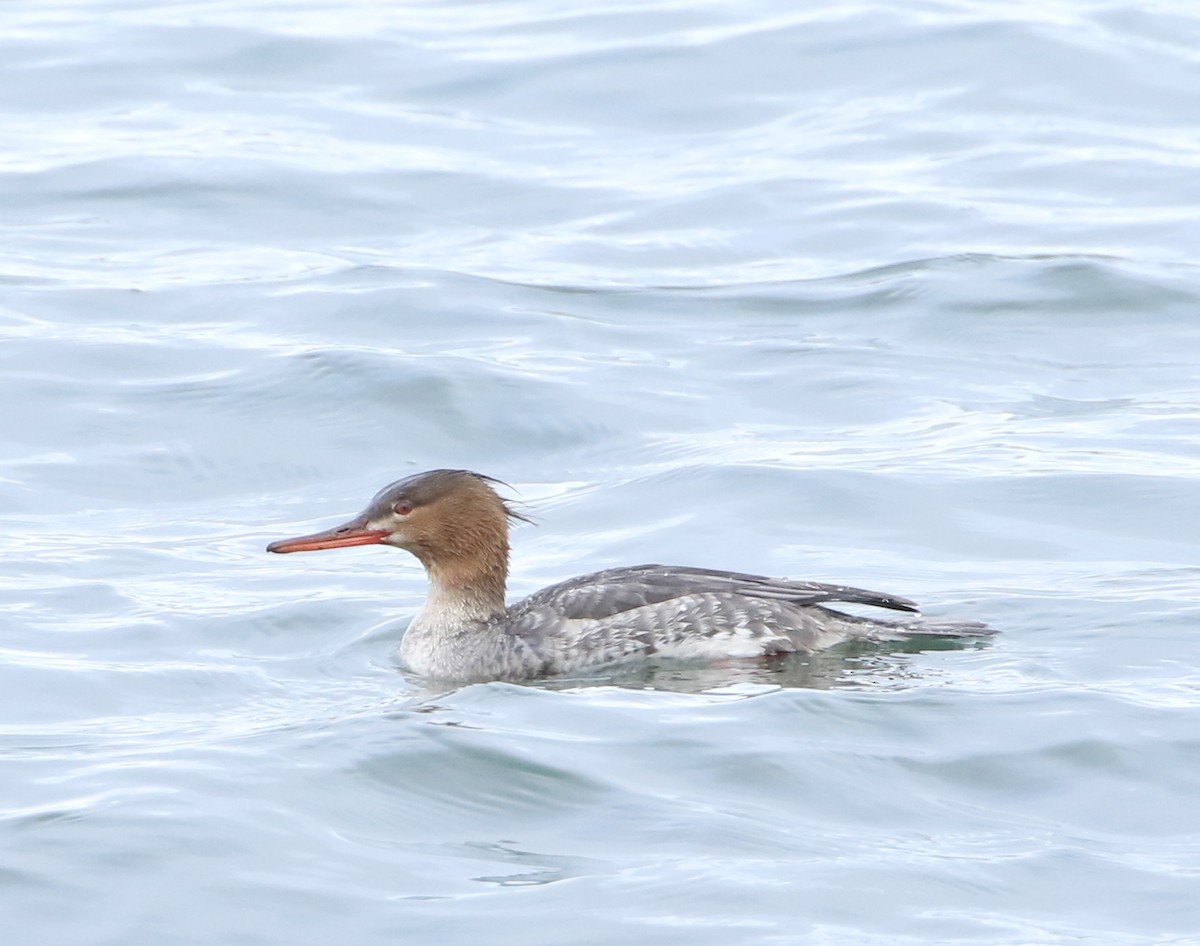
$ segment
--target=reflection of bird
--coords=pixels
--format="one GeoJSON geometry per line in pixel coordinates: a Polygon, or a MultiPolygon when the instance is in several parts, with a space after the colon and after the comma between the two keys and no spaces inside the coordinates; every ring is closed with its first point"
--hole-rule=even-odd
{"type": "Polygon", "coordinates": [[[436,470],[408,477],[384,488],[357,518],[328,531],[271,543],[267,551],[282,553],[371,544],[390,545],[410,551],[425,566],[429,581],[428,598],[403,637],[399,655],[415,674],[446,680],[518,679],[565,672],[638,656],[698,658],[748,658],[795,652],[809,653],[849,640],[894,640],[917,636],[983,636],[995,633],[984,624],[969,621],[881,620],[849,615],[825,606],[836,601],[916,613],[918,607],[908,599],[850,587],[697,568],[654,565],[612,568],[555,584],[506,607],[509,518],[522,518],[496,492],[489,477],[463,470],[436,470]]]}

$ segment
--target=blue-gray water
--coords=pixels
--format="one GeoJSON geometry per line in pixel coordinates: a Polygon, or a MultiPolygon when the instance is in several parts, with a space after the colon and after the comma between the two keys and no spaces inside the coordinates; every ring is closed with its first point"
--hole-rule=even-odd
{"type": "Polygon", "coordinates": [[[0,926],[13,944],[756,944],[1200,944],[1200,10],[1175,2],[700,3],[438,2],[7,0],[0,10],[0,547],[0,926]],[[390,479],[435,466],[466,466],[509,480],[541,522],[516,532],[513,594],[604,565],[666,561],[848,582],[918,598],[931,614],[984,618],[1005,632],[986,648],[838,652],[765,666],[649,667],[555,683],[423,692],[395,665],[394,648],[424,589],[412,559],[386,548],[268,557],[266,541],[339,522],[390,479]]]}

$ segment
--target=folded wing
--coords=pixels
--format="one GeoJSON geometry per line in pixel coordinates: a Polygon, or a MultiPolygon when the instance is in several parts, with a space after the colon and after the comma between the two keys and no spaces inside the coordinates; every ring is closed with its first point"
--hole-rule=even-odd
{"type": "Polygon", "coordinates": [[[906,612],[918,612],[917,604],[905,598],[842,585],[768,577],[710,569],[647,564],[638,566],[616,568],[581,576],[543,589],[518,604],[514,610],[537,610],[549,607],[568,620],[593,620],[607,618],[633,609],[699,594],[735,595],[748,598],[787,602],[800,606],[837,602],[859,604],[906,612]]]}

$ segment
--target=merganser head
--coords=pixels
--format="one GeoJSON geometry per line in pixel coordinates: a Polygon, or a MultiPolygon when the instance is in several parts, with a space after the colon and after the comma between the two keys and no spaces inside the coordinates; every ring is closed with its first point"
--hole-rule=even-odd
{"type": "Polygon", "coordinates": [[[501,481],[466,470],[436,470],[417,474],[392,483],[379,492],[360,515],[340,526],[318,533],[273,542],[266,547],[268,552],[285,553],[383,543],[410,551],[431,571],[445,565],[451,568],[467,559],[499,559],[506,568],[508,548],[507,535],[509,518],[527,519],[497,495],[491,484],[501,481]]]}

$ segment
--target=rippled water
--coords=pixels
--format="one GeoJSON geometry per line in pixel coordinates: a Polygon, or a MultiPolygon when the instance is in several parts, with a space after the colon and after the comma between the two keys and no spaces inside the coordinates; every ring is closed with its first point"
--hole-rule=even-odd
{"type": "Polygon", "coordinates": [[[1200,448],[1200,11],[1161,2],[702,3],[184,2],[12,0],[0,7],[0,516],[4,629],[0,667],[0,918],[11,943],[1005,944],[1200,944],[1200,448]],[[604,565],[665,561],[848,582],[918,598],[931,614],[983,618],[1004,631],[987,647],[943,650],[869,649],[723,667],[652,665],[522,686],[491,684],[432,694],[402,675],[393,650],[424,589],[413,560],[385,548],[267,557],[266,541],[340,521],[390,479],[435,466],[467,466],[508,480],[540,523],[515,533],[513,594],[604,565]]]}

